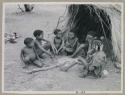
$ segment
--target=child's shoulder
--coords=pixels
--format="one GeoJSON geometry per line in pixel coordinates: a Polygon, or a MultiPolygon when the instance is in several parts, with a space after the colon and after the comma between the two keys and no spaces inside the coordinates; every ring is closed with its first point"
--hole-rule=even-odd
{"type": "Polygon", "coordinates": [[[21,50],[25,50],[27,47],[26,46],[21,49],[21,50]]]}
{"type": "Polygon", "coordinates": [[[39,43],[39,41],[38,40],[34,40],[34,45],[40,44],[39,43]]]}
{"type": "Polygon", "coordinates": [[[27,49],[27,47],[23,47],[21,50],[21,52],[25,52],[27,49]]]}
{"type": "Polygon", "coordinates": [[[35,39],[34,42],[35,43],[39,41],[35,39]]]}

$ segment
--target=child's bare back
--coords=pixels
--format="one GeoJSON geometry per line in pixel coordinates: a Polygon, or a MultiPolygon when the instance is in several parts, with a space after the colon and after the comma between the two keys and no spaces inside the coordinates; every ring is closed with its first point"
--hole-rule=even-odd
{"type": "Polygon", "coordinates": [[[41,30],[35,30],[33,34],[36,39],[34,45],[36,52],[40,58],[43,58],[43,53],[49,55],[51,57],[52,57],[51,53],[47,51],[49,50],[47,49],[50,49],[50,45],[49,41],[48,41],[44,39],[43,38],[43,31],[41,30]],[[46,42],[46,44],[43,44],[43,42],[46,42]]]}

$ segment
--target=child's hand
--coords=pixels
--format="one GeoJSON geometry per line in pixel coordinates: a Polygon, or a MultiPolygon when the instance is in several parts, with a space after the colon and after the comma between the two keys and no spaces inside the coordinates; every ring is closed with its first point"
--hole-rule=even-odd
{"type": "Polygon", "coordinates": [[[62,47],[64,51],[66,48],[65,46],[62,47]]]}
{"type": "Polygon", "coordinates": [[[71,52],[74,50],[71,48],[65,48],[66,51],[71,52]]]}
{"type": "Polygon", "coordinates": [[[39,61],[43,63],[44,63],[43,59],[39,58],[39,61]]]}
{"type": "Polygon", "coordinates": [[[55,51],[55,55],[58,55],[58,51],[55,51]]]}
{"type": "Polygon", "coordinates": [[[52,59],[55,57],[51,54],[50,57],[52,59]]]}

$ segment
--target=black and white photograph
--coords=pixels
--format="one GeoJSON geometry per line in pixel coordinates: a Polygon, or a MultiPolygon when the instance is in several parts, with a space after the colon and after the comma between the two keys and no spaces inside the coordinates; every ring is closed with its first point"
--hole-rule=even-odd
{"type": "Polygon", "coordinates": [[[42,3],[34,2],[25,2],[21,3],[17,2],[15,3],[4,3],[3,6],[3,51],[2,74],[3,72],[2,86],[3,92],[48,92],[46,91],[69,92],[79,91],[88,92],[122,92],[123,78],[123,7],[122,3],[103,3],[99,2],[91,3],[65,3],[52,3],[46,2],[42,3]]]}

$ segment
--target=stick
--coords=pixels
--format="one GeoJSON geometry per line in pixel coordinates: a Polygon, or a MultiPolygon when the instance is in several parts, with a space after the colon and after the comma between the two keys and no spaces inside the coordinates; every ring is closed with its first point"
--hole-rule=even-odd
{"type": "Polygon", "coordinates": [[[40,68],[38,69],[34,69],[30,71],[26,72],[29,74],[30,74],[41,71],[45,71],[56,68],[60,66],[66,64],[64,63],[62,64],[57,64],[53,66],[40,68]]]}
{"type": "Polygon", "coordinates": [[[26,12],[20,7],[19,3],[18,5],[19,9],[23,12],[26,12]]]}
{"type": "Polygon", "coordinates": [[[67,63],[62,67],[60,68],[61,70],[66,72],[67,71],[71,68],[77,64],[77,62],[71,64],[67,63]],[[65,66],[66,65],[68,66],[65,66]]]}

